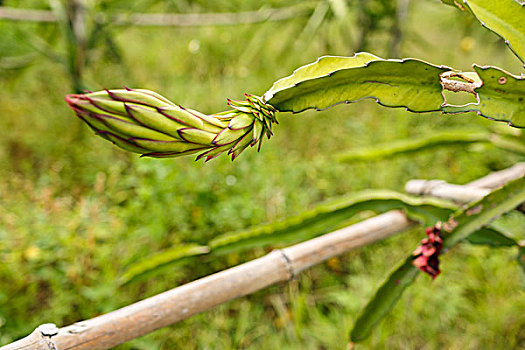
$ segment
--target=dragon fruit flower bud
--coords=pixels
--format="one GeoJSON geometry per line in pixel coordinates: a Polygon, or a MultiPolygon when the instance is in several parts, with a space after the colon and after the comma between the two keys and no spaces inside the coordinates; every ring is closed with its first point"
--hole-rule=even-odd
{"type": "Polygon", "coordinates": [[[245,94],[246,101],[235,101],[229,100],[228,104],[232,110],[212,115],[208,115],[177,105],[155,92],[141,89],[122,89],[120,90],[107,90],[66,96],[66,101],[76,114],[94,130],[96,134],[112,142],[122,149],[147,156],[163,158],[174,157],[201,152],[197,159],[205,158],[207,161],[227,151],[234,159],[249,146],[259,145],[259,150],[265,134],[269,139],[272,134],[271,128],[273,123],[277,123],[274,108],[266,103],[259,97],[245,94]]]}

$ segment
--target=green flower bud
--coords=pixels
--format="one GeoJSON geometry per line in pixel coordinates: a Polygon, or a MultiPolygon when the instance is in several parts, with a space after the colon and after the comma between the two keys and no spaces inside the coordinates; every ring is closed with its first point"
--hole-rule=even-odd
{"type": "Polygon", "coordinates": [[[161,158],[174,157],[201,152],[196,160],[203,158],[207,161],[227,152],[234,159],[248,147],[258,144],[260,148],[264,134],[270,139],[272,133],[271,128],[273,123],[277,123],[275,116],[275,109],[258,96],[245,94],[246,101],[227,101],[232,110],[212,115],[208,115],[177,105],[155,92],[141,89],[122,89],[86,93],[66,96],[66,101],[76,114],[92,128],[96,134],[110,141],[122,149],[148,156],[161,158]]]}

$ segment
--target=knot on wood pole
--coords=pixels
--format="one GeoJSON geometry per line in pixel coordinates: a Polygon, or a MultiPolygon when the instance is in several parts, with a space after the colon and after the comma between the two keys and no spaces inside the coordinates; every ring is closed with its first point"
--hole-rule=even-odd
{"type": "Polygon", "coordinates": [[[278,249],[274,251],[278,253],[279,253],[282,257],[284,261],[286,271],[288,275],[288,280],[292,280],[295,276],[296,275],[294,270],[292,261],[288,255],[286,253],[285,249],[278,249]]]}
{"type": "Polygon", "coordinates": [[[40,334],[45,343],[50,350],[59,350],[56,345],[52,339],[52,337],[58,334],[59,330],[59,329],[55,324],[51,323],[41,324],[36,330],[41,333],[40,334]]]}

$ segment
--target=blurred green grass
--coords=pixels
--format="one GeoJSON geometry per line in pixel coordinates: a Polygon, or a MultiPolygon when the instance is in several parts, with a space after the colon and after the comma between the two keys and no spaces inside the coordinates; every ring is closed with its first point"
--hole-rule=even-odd
{"type": "MultiPolygon", "coordinates": [[[[161,250],[185,242],[204,243],[219,234],[282,218],[299,212],[329,198],[369,188],[402,189],[405,181],[415,178],[439,178],[461,184],[515,163],[520,157],[488,146],[443,149],[374,163],[344,164],[334,162],[334,155],[357,148],[458,127],[485,130],[494,124],[473,115],[446,116],[409,114],[401,110],[381,108],[371,101],[297,115],[281,114],[275,136],[264,144],[260,153],[248,149],[235,163],[223,156],[206,164],[193,162],[192,157],[166,160],[144,159],[123,152],[97,137],[69,111],[62,97],[72,89],[66,70],[58,63],[39,55],[28,67],[0,70],[0,229],[0,345],[30,333],[40,323],[53,322],[60,326],[108,312],[143,298],[267,253],[263,247],[243,254],[229,254],[213,261],[204,257],[188,265],[172,269],[145,282],[118,288],[116,281],[128,265],[161,250]]],[[[211,113],[226,109],[225,97],[240,98],[244,92],[262,94],[276,80],[325,54],[351,55],[359,28],[355,23],[355,10],[352,6],[346,23],[329,17],[315,30],[305,30],[307,18],[253,25],[192,28],[116,28],[111,31],[124,59],[120,64],[96,52],[86,71],[86,82],[92,90],[128,86],[155,90],[184,106],[211,113]]],[[[346,349],[348,332],[356,315],[392,267],[416,246],[423,233],[414,230],[310,269],[290,283],[272,287],[118,347],[124,349],[234,349],[346,349]]],[[[504,349],[525,348],[525,283],[514,260],[515,251],[462,246],[443,259],[443,273],[434,283],[423,275],[362,348],[417,349],[504,349]]],[[[430,0],[411,4],[401,51],[404,57],[416,57],[468,71],[471,63],[499,65],[516,74],[521,67],[496,36],[471,22],[455,10],[430,0]],[[473,48],[465,44],[465,37],[473,38],[473,48]]],[[[32,53],[29,35],[59,35],[54,25],[0,22],[0,58],[32,53]]],[[[254,1],[138,2],[133,6],[138,10],[195,12],[249,10],[261,7],[265,2],[254,1]]],[[[383,29],[371,35],[369,51],[388,57],[388,33],[383,29]]],[[[46,7],[40,1],[30,1],[23,6],[46,7]]],[[[55,47],[60,53],[66,50],[57,36],[55,47]]],[[[113,2],[114,9],[125,9],[119,0],[113,2]]]]}

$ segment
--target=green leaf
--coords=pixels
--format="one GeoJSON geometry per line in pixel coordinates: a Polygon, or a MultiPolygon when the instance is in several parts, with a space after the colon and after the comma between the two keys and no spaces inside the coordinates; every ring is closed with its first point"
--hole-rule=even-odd
{"type": "MultiPolygon", "coordinates": [[[[413,257],[409,256],[400,267],[397,268],[380,287],[358,316],[350,335],[351,341],[355,342],[359,342],[369,337],[374,327],[384,318],[397,302],[400,298],[405,289],[413,283],[419,272],[417,268],[412,265],[413,257]]],[[[468,243],[490,245],[496,247],[509,247],[517,245],[516,241],[506,236],[494,228],[483,228],[468,237],[468,243]]],[[[525,257],[523,257],[523,264],[525,267],[525,257]]]]}
{"type": "Polygon", "coordinates": [[[408,216],[415,220],[419,220],[428,224],[447,219],[457,206],[450,202],[431,198],[423,198],[385,190],[368,190],[320,205],[313,209],[281,221],[219,236],[208,243],[213,253],[223,253],[243,250],[248,248],[302,241],[337,229],[346,226],[351,218],[358,213],[364,211],[372,211],[380,213],[395,209],[402,209],[406,211],[408,216]]]}
{"type": "MultiPolygon", "coordinates": [[[[525,214],[518,210],[513,210],[493,222],[490,226],[490,228],[496,230],[499,234],[507,239],[512,241],[514,246],[518,246],[518,251],[517,262],[525,273],[525,214]]],[[[469,236],[467,239],[471,244],[471,237],[478,235],[476,233],[469,236]]],[[[498,237],[495,243],[502,241],[501,237],[498,237]]],[[[489,244],[493,245],[495,244],[491,244],[494,239],[492,238],[489,244]]],[[[501,244],[498,246],[505,246],[507,245],[501,244]]]]}
{"type": "Polygon", "coordinates": [[[440,106],[444,102],[440,80],[440,74],[451,69],[446,67],[439,67],[416,59],[388,60],[382,59],[368,53],[359,53],[351,57],[340,57],[328,56],[319,58],[316,62],[299,68],[290,76],[277,81],[264,95],[266,101],[280,111],[300,112],[310,108],[323,109],[341,103],[352,103],[367,98],[375,99],[379,104],[389,107],[404,107],[413,112],[426,112],[440,110],[440,106]]]}
{"type": "Polygon", "coordinates": [[[283,78],[274,83],[270,90],[265,94],[265,98],[270,95],[273,95],[281,90],[285,90],[294,86],[299,82],[311,79],[323,77],[328,75],[335,71],[348,68],[352,68],[365,66],[370,62],[383,59],[370,53],[363,52],[355,54],[353,57],[331,56],[326,56],[320,57],[316,62],[301,67],[295,70],[291,76],[283,78]]]}
{"type": "Polygon", "coordinates": [[[489,142],[489,138],[490,134],[485,132],[475,132],[464,130],[456,130],[443,132],[429,136],[399,140],[379,145],[375,147],[352,150],[338,157],[338,160],[345,162],[377,160],[388,158],[399,155],[412,153],[434,148],[455,145],[461,145],[480,142],[489,142]]]}
{"type": "Polygon", "coordinates": [[[525,215],[516,209],[503,215],[499,218],[494,220],[489,226],[480,229],[467,237],[466,241],[471,244],[482,245],[488,245],[494,247],[520,247],[519,241],[525,239],[525,215]]]}
{"type": "MultiPolygon", "coordinates": [[[[456,213],[453,219],[449,220],[448,225],[455,225],[450,234],[444,238],[444,247],[449,249],[456,244],[474,234],[471,240],[475,243],[480,243],[503,246],[507,246],[517,244],[514,240],[504,235],[496,228],[483,228],[503,214],[512,210],[520,204],[525,201],[525,176],[509,183],[500,189],[491,193],[479,201],[456,213]]],[[[399,299],[404,291],[415,279],[419,270],[412,265],[413,256],[409,256],[401,266],[393,272],[387,280],[379,289],[360,314],[351,333],[351,340],[355,342],[361,341],[367,338],[374,327],[391,309],[399,299]]],[[[520,255],[517,260],[525,267],[525,250],[520,246],[520,255]]]]}
{"type": "Polygon", "coordinates": [[[519,251],[517,259],[518,263],[521,267],[524,273],[525,271],[525,246],[520,246],[519,249],[519,251]]]}
{"type": "Polygon", "coordinates": [[[486,227],[481,229],[470,235],[466,239],[470,244],[483,245],[489,245],[493,247],[509,247],[516,246],[517,242],[511,238],[505,235],[499,231],[495,229],[490,227],[486,227]]]}
{"type": "Polygon", "coordinates": [[[518,210],[514,210],[493,221],[490,226],[508,237],[512,238],[515,241],[525,241],[525,214],[518,210]]]}
{"type": "Polygon", "coordinates": [[[490,141],[497,147],[503,149],[520,154],[525,155],[525,139],[511,135],[499,135],[495,134],[490,137],[490,141]]]}
{"type": "Polygon", "coordinates": [[[186,261],[190,258],[203,254],[222,254],[241,251],[254,247],[262,247],[270,245],[279,245],[306,240],[315,236],[321,235],[353,223],[356,214],[365,211],[372,211],[380,213],[395,209],[403,209],[412,220],[421,221],[429,225],[439,221],[444,221],[457,209],[456,205],[450,202],[433,198],[423,198],[386,190],[369,190],[325,203],[302,213],[279,222],[257,226],[248,229],[219,236],[210,241],[207,246],[202,246],[191,244],[180,246],[157,253],[131,265],[121,278],[121,284],[130,283],[145,279],[164,270],[164,269],[186,261]]]}
{"type": "Polygon", "coordinates": [[[183,245],[179,245],[141,260],[135,263],[130,265],[126,271],[122,275],[119,282],[122,285],[141,280],[143,280],[155,274],[168,267],[173,267],[175,263],[180,264],[187,258],[209,253],[209,247],[195,244],[185,244],[183,245]]]}
{"type": "Polygon", "coordinates": [[[515,0],[463,0],[463,3],[481,23],[484,26],[504,39],[514,53],[521,61],[525,63],[525,8],[523,4],[515,0]]]}
{"type": "Polygon", "coordinates": [[[458,106],[446,105],[441,108],[446,113],[460,113],[473,111],[484,117],[495,120],[508,122],[511,126],[525,128],[525,77],[511,74],[497,67],[483,66],[485,67],[474,65],[474,68],[483,82],[482,86],[475,89],[479,97],[479,102],[458,106]]]}
{"type": "MultiPolygon", "coordinates": [[[[409,256],[400,267],[397,268],[380,287],[358,316],[350,335],[352,342],[359,342],[369,337],[374,327],[384,318],[397,302],[406,288],[414,282],[419,270],[412,265],[413,257],[409,256]]],[[[496,247],[510,247],[518,245],[516,241],[506,236],[496,229],[492,228],[483,228],[466,238],[470,244],[479,244],[490,245],[496,247]]]]}
{"type": "Polygon", "coordinates": [[[515,153],[525,155],[525,144],[520,138],[510,135],[502,135],[458,129],[459,130],[446,131],[428,136],[398,140],[367,148],[360,148],[343,153],[337,157],[338,161],[345,162],[370,161],[375,161],[385,159],[391,159],[397,156],[415,153],[431,149],[452,146],[458,146],[479,143],[489,143],[499,148],[515,153]]]}
{"type": "Polygon", "coordinates": [[[373,329],[385,315],[389,312],[399,299],[406,288],[414,282],[419,272],[417,268],[412,265],[412,255],[399,266],[380,287],[358,317],[350,334],[351,342],[359,342],[369,337],[373,329]]]}
{"type": "MultiPolygon", "coordinates": [[[[525,177],[522,177],[507,184],[503,187],[491,193],[482,199],[469,205],[468,207],[455,214],[448,224],[448,226],[452,226],[448,234],[444,235],[444,239],[443,248],[449,249],[476,231],[487,225],[502,215],[512,210],[525,201],[525,177]]],[[[447,225],[445,225],[445,231],[447,231],[447,225]]]]}

